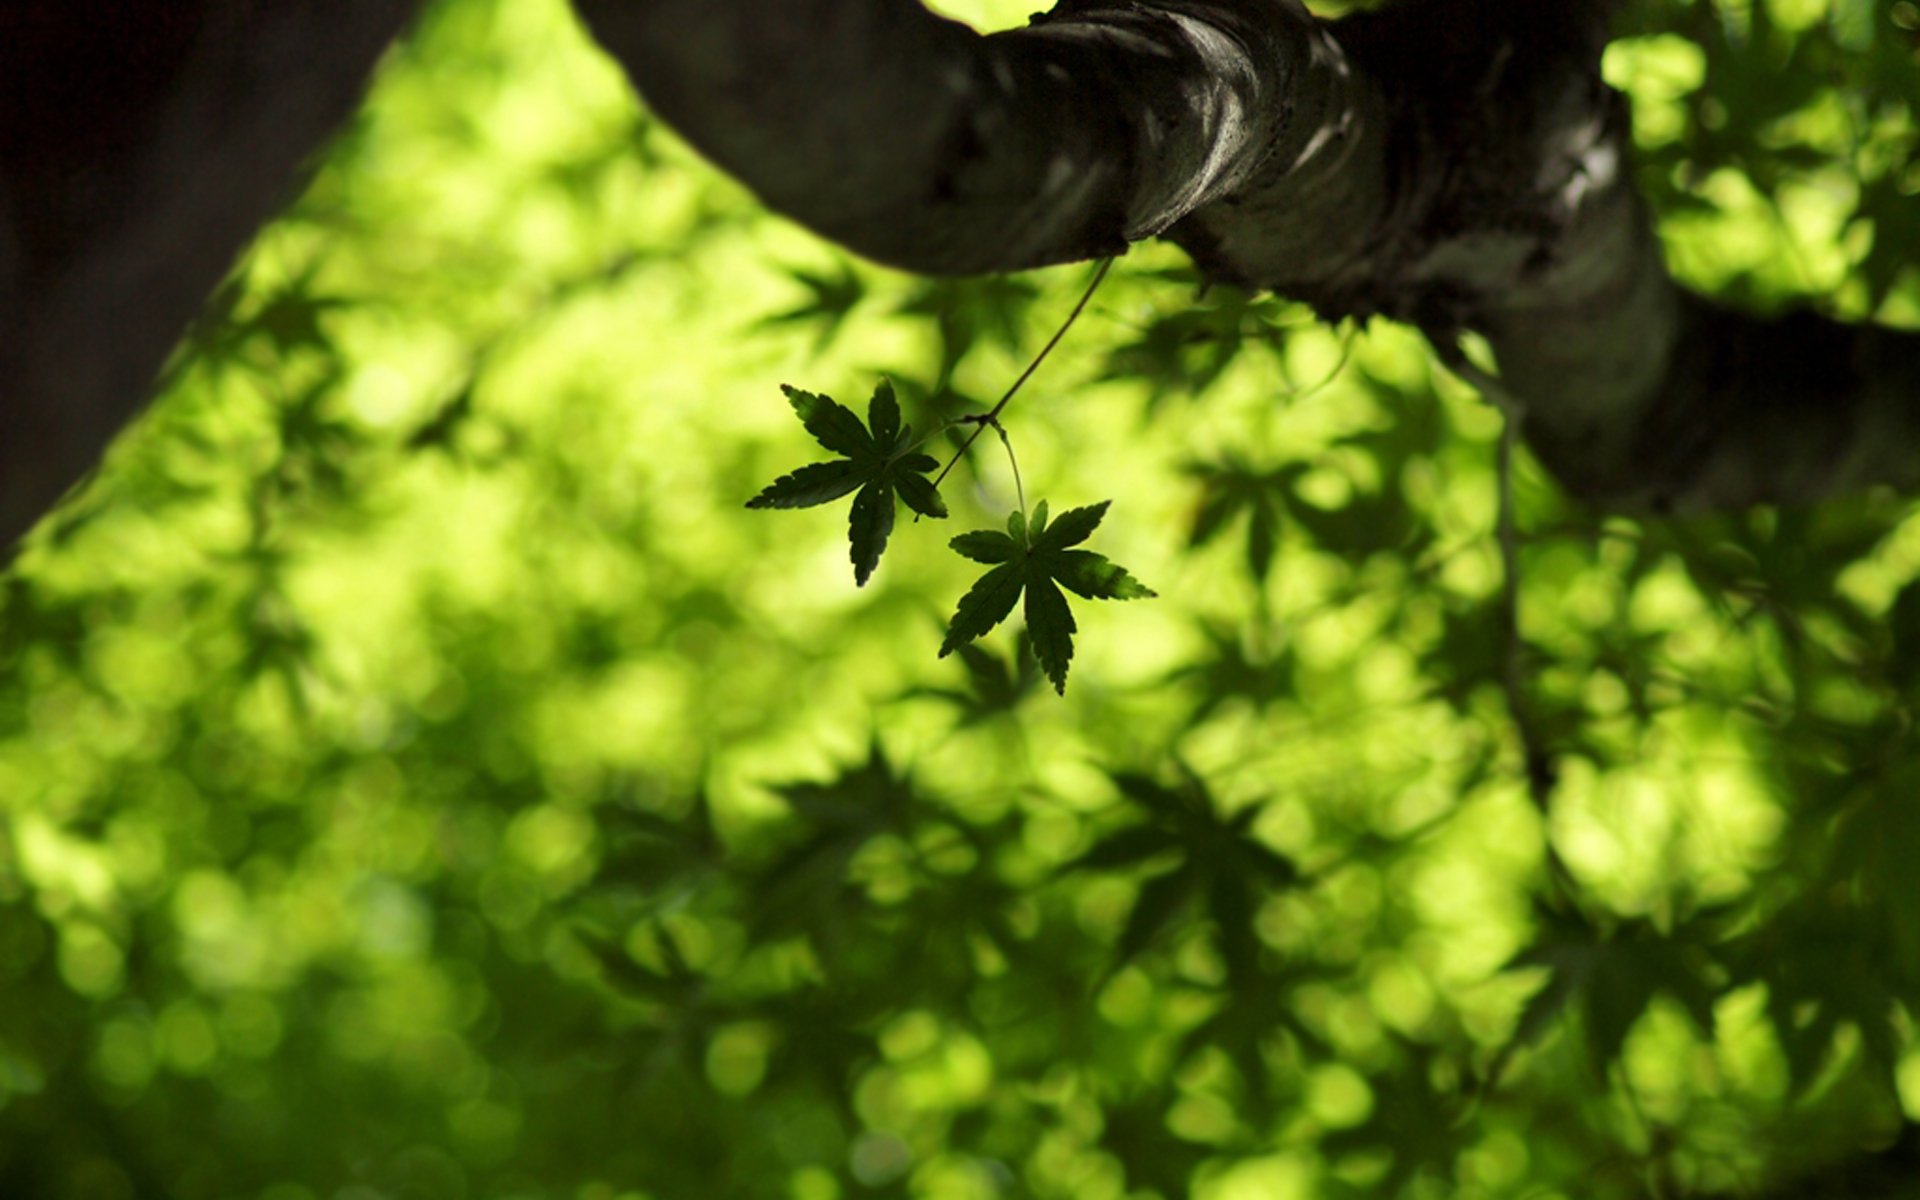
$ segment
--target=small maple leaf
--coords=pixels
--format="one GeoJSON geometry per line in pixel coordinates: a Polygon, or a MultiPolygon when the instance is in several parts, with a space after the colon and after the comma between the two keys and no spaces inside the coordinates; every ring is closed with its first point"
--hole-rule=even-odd
{"type": "Polygon", "coordinates": [[[1196,462],[1188,465],[1185,473],[1201,481],[1204,490],[1190,532],[1189,545],[1196,548],[1210,543],[1242,511],[1248,515],[1245,552],[1251,578],[1263,583],[1269,575],[1274,553],[1281,536],[1281,515],[1286,509],[1285,497],[1305,467],[1294,463],[1276,470],[1263,470],[1231,454],[1218,462],[1196,462]]]}
{"type": "Polygon", "coordinates": [[[853,310],[865,294],[865,284],[845,261],[840,261],[833,274],[809,271],[803,268],[792,268],[791,279],[808,293],[808,298],[795,308],[762,318],[758,324],[764,327],[812,323],[817,326],[813,350],[816,357],[833,342],[853,310]]]}
{"type": "Polygon", "coordinates": [[[1049,528],[1047,503],[1037,503],[1030,526],[1022,512],[1011,513],[1006,534],[988,530],[962,534],[950,540],[951,547],[970,560],[994,566],[961,598],[940,651],[942,657],[982,635],[1007,617],[1024,591],[1026,627],[1037,659],[1061,695],[1073,652],[1072,636],[1077,630],[1070,608],[1056,583],[1087,599],[1134,599],[1156,595],[1122,568],[1097,553],[1070,549],[1087,539],[1098,526],[1111,502],[1066,511],[1049,528]]]}
{"type": "Polygon", "coordinates": [[[913,450],[912,426],[902,426],[898,404],[891,383],[882,380],[871,397],[867,424],[831,398],[783,385],[782,389],[806,429],[825,448],[843,456],[835,461],[806,465],[777,479],[746,504],[750,508],[799,508],[824,504],[858,490],[851,509],[849,535],[856,583],[863,586],[872,574],[895,524],[895,494],[917,513],[935,518],[947,517],[947,509],[927,474],[938,467],[936,459],[913,450]]]}

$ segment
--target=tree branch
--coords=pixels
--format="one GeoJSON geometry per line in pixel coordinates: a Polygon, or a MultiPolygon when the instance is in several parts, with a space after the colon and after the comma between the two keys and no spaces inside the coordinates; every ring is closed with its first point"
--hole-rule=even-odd
{"type": "Polygon", "coordinates": [[[788,0],[776,9],[740,0],[580,0],[582,14],[657,111],[774,208],[865,255],[928,274],[1005,270],[1115,253],[1124,242],[1163,232],[1185,247],[1208,277],[1306,300],[1328,319],[1387,315],[1419,326],[1442,346],[1467,328],[1486,334],[1509,390],[1526,405],[1529,445],[1573,493],[1609,510],[1660,511],[1810,500],[1879,483],[1912,488],[1920,472],[1894,450],[1915,435],[1916,337],[1804,318],[1768,322],[1716,309],[1675,286],[1631,175],[1625,105],[1598,74],[1614,0],[1420,0],[1320,24],[1292,0],[1067,0],[1029,29],[981,37],[906,0],[788,0]]]}
{"type": "Polygon", "coordinates": [[[0,344],[0,554],[96,463],[109,440],[145,405],[166,356],[254,233],[293,194],[299,168],[351,114],[382,51],[410,18],[417,0],[289,0],[273,4],[201,0],[129,7],[106,0],[30,0],[6,6],[0,21],[0,319],[8,335],[0,344]]]}
{"type": "Polygon", "coordinates": [[[784,0],[779,6],[733,0],[579,0],[578,9],[601,44],[622,63],[653,110],[774,208],[864,255],[930,275],[1002,271],[1109,255],[1248,185],[1269,163],[1325,154],[1316,143],[1335,109],[1352,108],[1354,80],[1337,48],[1296,0],[1168,0],[1150,5],[1069,1],[1025,30],[984,36],[927,12],[914,0],[784,0]]]}
{"type": "MultiPolygon", "coordinates": [[[[577,0],[583,17],[658,112],[774,208],[865,255],[925,274],[1001,271],[1116,254],[1130,241],[1163,233],[1186,248],[1207,277],[1304,299],[1329,319],[1394,316],[1444,344],[1468,328],[1487,335],[1506,386],[1526,406],[1528,444],[1573,493],[1609,509],[1658,511],[1808,500],[1872,485],[1920,486],[1905,446],[1920,432],[1920,335],[1850,327],[1805,316],[1765,322],[1719,309],[1675,287],[1629,173],[1625,108],[1598,76],[1612,0],[1419,0],[1324,24],[1293,0],[1066,0],[1027,29],[982,36],[905,0],[577,0]]],[[[350,112],[377,57],[419,0],[185,0],[129,12],[107,0],[32,0],[0,10],[0,319],[13,335],[0,345],[0,545],[10,544],[95,462],[107,441],[145,401],[160,363],[245,242],[287,195],[298,166],[350,112]]]]}
{"type": "Polygon", "coordinates": [[[1572,424],[1536,431],[1530,442],[1544,463],[1575,493],[1612,509],[1660,513],[1739,508],[1758,503],[1808,503],[1881,485],[1912,493],[1920,486],[1920,332],[1842,323],[1803,311],[1768,319],[1735,312],[1690,295],[1683,297],[1675,362],[1650,405],[1609,431],[1572,424]]]}

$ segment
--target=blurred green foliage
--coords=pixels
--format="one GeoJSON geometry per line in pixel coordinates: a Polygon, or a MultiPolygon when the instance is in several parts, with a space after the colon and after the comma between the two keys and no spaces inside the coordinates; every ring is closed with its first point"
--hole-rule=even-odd
{"type": "MultiPolygon", "coordinates": [[[[985,408],[1072,305],[1086,268],[933,283],[855,263],[773,217],[649,121],[558,0],[445,0],[394,58],[308,192],[260,241],[168,368],[164,397],[86,491],[46,522],[0,585],[0,1190],[6,1200],[834,1197],[1602,1197],[1734,1194],[1891,1140],[1920,1113],[1920,746],[1920,518],[1892,497],[1664,525],[1581,512],[1524,462],[1518,478],[1526,678],[1559,776],[1549,818],[1530,803],[1502,679],[1492,465],[1498,421],[1399,327],[1328,330],[1282,299],[1197,291],[1176,253],[1138,247],[1010,414],[1027,479],[1064,507],[1120,496],[1100,539],[1162,597],[1085,609],[1071,691],[1056,698],[1012,629],[936,658],[942,624],[971,577],[940,528],[899,528],[885,571],[856,591],[838,517],[741,511],[766,480],[812,453],[777,384],[862,396],[884,374],[920,427],[985,408]]],[[[1920,9],[1910,0],[1639,0],[1607,71],[1632,93],[1643,180],[1686,279],[1742,301],[1920,324],[1920,9]]],[[[962,528],[999,526],[1015,495],[1003,457],[976,452],[944,487],[962,528]]]]}

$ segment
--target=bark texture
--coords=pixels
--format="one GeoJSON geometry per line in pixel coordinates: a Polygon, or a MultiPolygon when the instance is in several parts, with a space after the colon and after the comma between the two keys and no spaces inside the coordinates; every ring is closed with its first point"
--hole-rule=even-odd
{"type": "MultiPolygon", "coordinates": [[[[1876,484],[1920,486],[1911,446],[1920,430],[1920,335],[1838,324],[1808,315],[1766,320],[1731,313],[1675,287],[1630,176],[1624,107],[1597,72],[1613,0],[1410,0],[1336,23],[1317,22],[1296,0],[1065,0],[1026,29],[983,37],[905,0],[577,0],[582,16],[657,112],[774,207],[865,256],[935,275],[1001,271],[1114,254],[1136,239],[1163,234],[1185,247],[1208,277],[1301,298],[1329,317],[1385,315],[1414,323],[1443,345],[1470,329],[1490,339],[1537,454],[1574,493],[1606,508],[1655,511],[1801,501],[1876,484]]],[[[28,0],[0,9],[0,322],[0,545],[9,545],[94,463],[110,438],[143,404],[172,344],[254,231],[290,193],[300,164],[351,111],[378,56],[419,0],[187,0],[129,8],[102,0],[28,0]]]]}
{"type": "Polygon", "coordinates": [[[1599,77],[1612,0],[1420,0],[1325,24],[1292,0],[1066,0],[1027,29],[983,37],[927,13],[913,0],[785,0],[777,7],[727,0],[578,0],[582,15],[656,110],[772,206],[864,255],[925,274],[1010,270],[1112,253],[1130,240],[1161,233],[1186,247],[1207,277],[1310,301],[1326,317],[1386,315],[1416,324],[1444,346],[1468,330],[1489,338],[1536,453],[1573,493],[1610,510],[1666,511],[1808,501],[1881,483],[1909,490],[1920,481],[1909,447],[1920,432],[1920,335],[1838,324],[1807,314],[1768,320],[1726,311],[1675,286],[1631,177],[1625,104],[1599,77]]]}
{"type": "Polygon", "coordinates": [[[0,327],[8,331],[0,346],[0,555],[95,465],[110,439],[149,401],[156,375],[189,323],[259,227],[293,196],[301,166],[352,113],[381,54],[411,16],[416,0],[178,0],[133,6],[106,0],[24,0],[0,6],[0,327]]]}

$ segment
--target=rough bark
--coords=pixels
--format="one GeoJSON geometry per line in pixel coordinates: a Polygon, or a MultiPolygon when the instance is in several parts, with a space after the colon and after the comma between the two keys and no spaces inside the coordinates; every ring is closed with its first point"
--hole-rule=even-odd
{"type": "Polygon", "coordinates": [[[109,440],[149,401],[157,373],[188,324],[259,227],[294,194],[299,168],[351,114],[379,57],[412,14],[416,0],[179,0],[134,6],[99,0],[27,0],[0,6],[0,325],[8,334],[0,344],[0,555],[97,462],[109,440]]]}
{"type": "MultiPolygon", "coordinates": [[[[1674,287],[1629,174],[1623,105],[1597,76],[1611,0],[1415,0],[1334,24],[1315,21],[1295,0],[1066,0],[1027,29],[982,37],[907,0],[580,0],[582,15],[659,114],[776,208],[866,256],[928,274],[979,273],[1103,256],[1153,234],[1179,241],[1209,277],[1299,297],[1329,317],[1386,315],[1415,323],[1443,344],[1471,329],[1491,340],[1508,389],[1525,404],[1530,445],[1574,493],[1608,508],[1666,510],[1808,500],[1877,483],[1913,488],[1920,337],[1799,316],[1767,321],[1730,313],[1674,287]]],[[[169,348],[255,229],[289,193],[298,165],[350,111],[377,56],[418,0],[188,0],[128,9],[99,0],[29,0],[0,11],[0,318],[12,335],[0,346],[0,545],[9,545],[85,471],[146,397],[169,348]]]]}
{"type": "Polygon", "coordinates": [[[1631,177],[1624,104],[1599,78],[1609,0],[1420,0],[1331,24],[1317,22],[1294,0],[1067,0],[1028,29],[983,37],[926,13],[914,0],[785,0],[775,9],[738,0],[579,0],[583,16],[658,112],[774,207],[864,255],[927,274],[1009,270],[1100,255],[1159,232],[1186,247],[1207,277],[1304,299],[1328,317],[1385,315],[1414,323],[1445,344],[1469,329],[1489,338],[1536,453],[1573,493],[1607,509],[1664,511],[1808,501],[1880,483],[1911,489],[1920,479],[1908,447],[1920,431],[1920,336],[1799,316],[1770,320],[1729,312],[1675,287],[1631,177]]]}
{"type": "MultiPolygon", "coordinates": [[[[658,112],[774,207],[862,254],[914,271],[943,275],[1008,270],[1114,254],[1144,236],[1172,237],[1210,278],[1300,297],[1329,317],[1397,317],[1447,344],[1467,330],[1489,338],[1538,456],[1578,495],[1617,509],[1669,509],[1807,500],[1873,484],[1920,486],[1920,336],[1796,315],[1763,319],[1732,312],[1675,287],[1630,176],[1623,105],[1598,77],[1608,0],[1418,0],[1334,24],[1315,21],[1295,0],[1066,0],[1028,29],[982,37],[907,0],[578,0],[584,18],[658,112]]],[[[290,194],[300,165],[349,114],[382,50],[411,16],[418,0],[180,0],[136,6],[95,0],[17,0],[0,8],[0,480],[0,547],[8,546],[94,464],[108,441],[144,403],[167,352],[255,230],[290,194]]],[[[1891,1150],[1773,1195],[1895,1194],[1920,1168],[1911,1128],[1891,1150]]]]}

